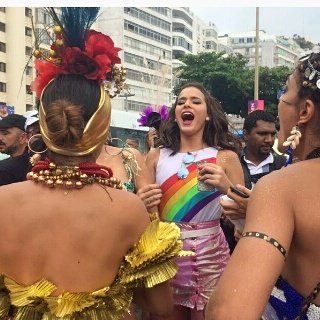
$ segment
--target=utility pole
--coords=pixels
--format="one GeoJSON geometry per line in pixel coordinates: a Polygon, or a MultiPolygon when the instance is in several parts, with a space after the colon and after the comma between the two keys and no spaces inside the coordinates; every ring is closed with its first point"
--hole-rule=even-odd
{"type": "Polygon", "coordinates": [[[258,100],[259,98],[259,7],[256,7],[256,24],[255,51],[255,72],[254,91],[254,100],[258,100]]]}

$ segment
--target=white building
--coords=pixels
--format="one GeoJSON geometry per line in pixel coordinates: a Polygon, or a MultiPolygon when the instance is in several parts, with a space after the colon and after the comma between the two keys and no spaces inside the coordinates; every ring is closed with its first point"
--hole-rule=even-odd
{"type": "MultiPolygon", "coordinates": [[[[260,66],[270,67],[283,66],[293,67],[297,59],[303,54],[303,50],[298,46],[294,40],[280,36],[271,35],[260,29],[259,36],[259,62],[260,66]]],[[[248,67],[254,67],[255,61],[255,43],[256,35],[255,31],[250,31],[237,34],[229,34],[218,38],[225,46],[230,46],[234,52],[240,53],[248,59],[248,67]]]]}
{"type": "Polygon", "coordinates": [[[39,45],[42,50],[48,50],[50,41],[49,35],[51,31],[44,31],[43,25],[49,25],[51,21],[49,15],[41,8],[19,7],[1,7],[0,10],[0,105],[6,105],[13,106],[16,113],[22,114],[30,110],[34,109],[35,99],[33,92],[31,90],[31,83],[35,76],[33,52],[34,51],[35,37],[32,29],[31,16],[33,19],[36,36],[40,41],[39,45]]]}
{"type": "Polygon", "coordinates": [[[173,38],[172,49],[172,68],[173,76],[172,83],[174,87],[180,80],[177,76],[178,75],[177,68],[183,64],[179,59],[186,54],[197,54],[205,51],[210,52],[218,50],[218,34],[216,26],[212,23],[207,24],[202,20],[196,16],[186,7],[172,7],[172,34],[173,38]]]}
{"type": "Polygon", "coordinates": [[[122,63],[127,69],[127,83],[130,88],[129,92],[125,92],[121,95],[113,100],[113,107],[120,110],[140,111],[145,106],[151,104],[171,104],[172,58],[172,26],[171,9],[163,7],[142,8],[130,7],[117,7],[115,8],[104,8],[99,18],[97,23],[99,31],[108,34],[113,40],[117,46],[123,49],[120,52],[122,63]]]}
{"type": "MultiPolygon", "coordinates": [[[[113,108],[120,110],[138,112],[148,104],[165,104],[170,106],[173,100],[172,91],[175,69],[182,63],[177,59],[184,54],[196,54],[203,51],[218,51],[217,29],[213,23],[207,24],[193,14],[188,8],[150,7],[145,8],[129,7],[111,7],[103,9],[94,28],[110,36],[118,47],[123,48],[120,52],[121,60],[127,71],[127,83],[130,89],[113,100],[113,108]]],[[[32,30],[31,17],[33,17],[36,35],[41,41],[41,49],[49,50],[50,38],[44,27],[51,23],[50,17],[42,8],[16,7],[0,7],[0,104],[14,105],[16,113],[23,113],[34,108],[35,98],[30,88],[31,83],[35,75],[33,54],[34,49],[35,37],[32,30]]]]}

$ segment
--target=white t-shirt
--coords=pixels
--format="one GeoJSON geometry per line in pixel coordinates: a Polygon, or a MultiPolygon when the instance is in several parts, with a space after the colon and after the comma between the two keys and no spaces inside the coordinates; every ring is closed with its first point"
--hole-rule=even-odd
{"type": "MultiPolygon", "coordinates": [[[[250,172],[250,175],[253,175],[263,173],[268,173],[270,170],[270,163],[271,165],[274,161],[274,157],[272,153],[270,153],[268,157],[260,163],[257,165],[252,162],[249,160],[244,156],[244,160],[247,164],[248,168],[250,172]]],[[[252,183],[252,188],[254,185],[254,183],[252,183]]]]}

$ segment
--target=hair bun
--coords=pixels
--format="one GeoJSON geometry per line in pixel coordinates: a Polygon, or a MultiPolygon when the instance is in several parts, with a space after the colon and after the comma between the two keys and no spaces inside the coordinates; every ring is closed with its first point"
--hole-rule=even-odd
{"type": "Polygon", "coordinates": [[[46,113],[46,120],[48,128],[48,133],[51,140],[55,145],[60,146],[66,146],[66,147],[75,145],[82,137],[85,126],[83,115],[83,111],[82,107],[73,104],[65,100],[56,100],[47,108],[46,113]]]}

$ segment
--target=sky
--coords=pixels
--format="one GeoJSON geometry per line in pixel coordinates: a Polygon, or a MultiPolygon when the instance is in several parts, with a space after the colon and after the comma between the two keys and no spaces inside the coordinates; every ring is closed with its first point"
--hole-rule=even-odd
{"type": "MultiPolygon", "coordinates": [[[[264,30],[269,34],[289,36],[296,34],[303,36],[307,39],[315,43],[320,43],[320,7],[260,7],[260,29],[264,30]]],[[[217,26],[219,35],[222,35],[226,33],[236,33],[255,30],[255,7],[204,7],[200,6],[194,7],[190,6],[190,8],[198,17],[207,22],[211,21],[217,26]]]]}

